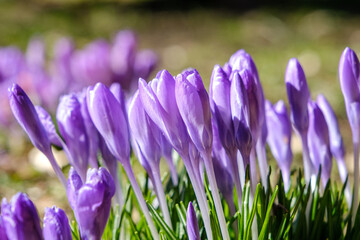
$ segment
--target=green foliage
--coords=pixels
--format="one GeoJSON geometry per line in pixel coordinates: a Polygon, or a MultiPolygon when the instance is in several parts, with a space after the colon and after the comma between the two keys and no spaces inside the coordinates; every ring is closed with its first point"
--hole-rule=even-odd
{"type": "MultiPolygon", "coordinates": [[[[313,189],[304,183],[301,170],[291,173],[296,181],[289,191],[285,192],[284,185],[280,174],[278,183],[272,188],[269,183],[267,192],[261,184],[257,185],[255,192],[251,189],[249,179],[244,185],[241,210],[230,216],[225,201],[223,201],[228,228],[231,239],[253,239],[255,233],[258,240],[271,239],[277,240],[284,239],[360,239],[360,229],[356,227],[360,224],[360,211],[358,211],[354,225],[351,221],[351,214],[345,200],[344,193],[345,185],[340,188],[329,181],[324,188],[319,176],[313,189]]],[[[179,186],[173,186],[171,181],[165,178],[164,183],[167,200],[171,215],[172,227],[168,226],[162,216],[160,209],[154,201],[155,197],[146,179],[143,188],[143,192],[153,219],[159,231],[160,239],[173,240],[188,240],[186,229],[186,210],[190,200],[193,204],[198,218],[201,239],[207,238],[192,186],[185,170],[182,170],[179,175],[179,186]]],[[[128,186],[125,197],[125,204],[121,210],[118,205],[111,210],[108,223],[104,232],[103,239],[152,239],[150,231],[137,203],[132,188],[128,186]]],[[[209,206],[209,214],[214,239],[221,239],[221,234],[213,200],[207,181],[204,184],[209,206]]],[[[80,239],[79,230],[76,222],[72,222],[71,228],[74,239],[80,239]]]]}

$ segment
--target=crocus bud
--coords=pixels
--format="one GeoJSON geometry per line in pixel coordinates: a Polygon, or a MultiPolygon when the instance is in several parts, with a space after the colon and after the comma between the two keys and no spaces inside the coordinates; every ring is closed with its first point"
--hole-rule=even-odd
{"type": "Polygon", "coordinates": [[[266,121],[268,132],[267,142],[268,142],[271,151],[282,173],[284,184],[286,191],[288,191],[290,184],[290,175],[292,159],[293,157],[291,149],[291,125],[287,110],[285,105],[283,101],[278,101],[273,107],[269,101],[266,101],[266,121]]]}
{"type": "Polygon", "coordinates": [[[45,208],[45,212],[43,224],[43,233],[44,239],[49,240],[71,240],[72,238],[71,230],[69,225],[69,221],[65,213],[62,209],[61,209],[54,206],[51,208],[45,208]]]}
{"type": "Polygon", "coordinates": [[[22,52],[18,49],[14,47],[8,47],[4,48],[0,48],[0,82],[2,82],[11,78],[15,77],[26,65],[22,52]]]}
{"type": "Polygon", "coordinates": [[[220,66],[216,65],[214,68],[211,78],[210,88],[209,92],[210,98],[210,104],[212,111],[212,113],[217,125],[221,131],[219,131],[219,136],[220,140],[224,147],[228,151],[232,151],[235,147],[234,131],[233,126],[231,111],[230,102],[230,88],[231,84],[230,80],[227,75],[224,71],[220,66]]]}
{"type": "Polygon", "coordinates": [[[57,134],[55,126],[50,115],[45,109],[40,106],[35,106],[36,111],[40,120],[40,121],[44,127],[44,128],[51,143],[57,146],[61,146],[61,142],[60,142],[58,134],[57,134]]]}
{"type": "Polygon", "coordinates": [[[85,239],[101,239],[104,230],[109,217],[111,206],[111,199],[115,192],[115,187],[114,182],[110,174],[103,168],[98,169],[90,169],[88,170],[86,182],[82,184],[80,179],[75,170],[71,169],[69,173],[68,190],[67,190],[69,202],[75,213],[76,219],[79,225],[81,237],[85,239]]]}
{"type": "Polygon", "coordinates": [[[8,238],[6,234],[6,230],[3,223],[2,217],[0,214],[0,239],[4,240],[8,240],[8,238]]]}
{"type": "Polygon", "coordinates": [[[115,97],[107,87],[101,83],[97,83],[94,87],[90,87],[87,92],[87,101],[89,113],[94,124],[98,131],[104,139],[111,153],[121,162],[128,161],[130,156],[130,149],[128,129],[126,118],[122,108],[120,104],[115,97]]]}
{"type": "Polygon", "coordinates": [[[329,137],[329,132],[327,124],[323,114],[321,110],[315,102],[310,102],[308,106],[309,106],[309,123],[308,138],[310,158],[314,167],[313,174],[317,174],[321,164],[321,179],[324,186],[326,185],[330,177],[332,165],[332,158],[330,150],[329,137]]]}
{"type": "Polygon", "coordinates": [[[135,35],[132,31],[127,30],[123,31],[120,31],[116,36],[112,47],[110,51],[110,66],[112,71],[114,75],[114,80],[121,84],[122,88],[126,90],[130,89],[133,72],[133,67],[136,55],[137,44],[137,40],[135,35]]]}
{"type": "Polygon", "coordinates": [[[88,163],[89,151],[89,142],[84,122],[81,111],[81,105],[78,99],[75,94],[69,94],[71,95],[66,95],[61,98],[58,107],[56,115],[60,133],[63,137],[72,157],[71,156],[70,162],[81,176],[83,180],[85,180],[88,163]]]}
{"type": "Polygon", "coordinates": [[[154,79],[147,84],[144,79],[139,79],[139,93],[145,110],[148,115],[163,133],[171,144],[181,155],[182,153],[187,155],[188,149],[188,136],[186,128],[176,103],[175,94],[175,80],[171,74],[164,69],[157,74],[157,78],[154,79]]]}
{"type": "Polygon", "coordinates": [[[158,57],[157,56],[153,51],[149,50],[142,50],[136,54],[136,56],[134,64],[134,73],[135,77],[140,78],[147,79],[157,65],[158,61],[158,57]]]}
{"type": "Polygon", "coordinates": [[[360,66],[358,57],[354,51],[348,47],[343,51],[340,59],[339,66],[339,76],[341,89],[343,93],[345,101],[348,104],[354,102],[359,102],[360,100],[359,79],[358,81],[359,75],[359,70],[360,66]]]}
{"type": "Polygon", "coordinates": [[[289,103],[291,111],[291,120],[296,130],[301,134],[307,131],[309,123],[308,111],[307,106],[310,98],[310,94],[306,80],[305,75],[301,66],[297,59],[291,58],[288,63],[285,75],[285,80],[288,98],[289,103]]]}
{"type": "Polygon", "coordinates": [[[148,116],[145,111],[139,95],[138,90],[134,95],[131,101],[129,108],[129,124],[132,136],[135,143],[138,147],[141,155],[143,156],[138,159],[141,160],[145,160],[146,162],[139,161],[144,167],[149,164],[151,169],[158,168],[161,155],[161,151],[159,143],[160,134],[161,134],[157,127],[148,116]]]}
{"type": "Polygon", "coordinates": [[[211,151],[212,143],[211,110],[210,112],[209,98],[199,73],[195,70],[186,71],[176,77],[176,84],[175,91],[176,101],[181,115],[188,130],[190,136],[196,147],[200,152],[204,151],[206,152],[211,151]]]}
{"type": "Polygon", "coordinates": [[[198,240],[202,239],[200,237],[198,224],[196,214],[193,206],[191,202],[190,202],[188,206],[187,213],[186,224],[187,232],[189,240],[198,240]]]}
{"type": "Polygon", "coordinates": [[[324,96],[322,95],[318,95],[316,103],[321,110],[324,116],[327,123],[328,129],[329,127],[329,132],[330,148],[333,155],[337,158],[343,158],[345,154],[344,145],[343,141],[336,116],[331,106],[324,96]]]}
{"type": "Polygon", "coordinates": [[[33,203],[26,194],[22,193],[18,193],[12,198],[9,204],[4,197],[1,204],[1,208],[3,224],[8,239],[18,239],[39,240],[43,239],[42,234],[39,217],[36,209],[33,203]]]}
{"type": "Polygon", "coordinates": [[[242,80],[244,84],[245,89],[247,93],[248,102],[249,106],[249,122],[253,140],[255,144],[257,140],[261,133],[262,124],[260,121],[260,115],[262,115],[261,110],[261,99],[257,97],[258,91],[256,83],[254,78],[251,72],[245,69],[239,73],[242,80]]]}
{"type": "Polygon", "coordinates": [[[86,93],[86,89],[85,89],[77,95],[79,102],[81,106],[81,114],[83,118],[85,128],[87,136],[88,136],[89,148],[89,161],[90,165],[94,168],[98,168],[97,154],[98,156],[99,145],[98,132],[91,119],[88,109],[87,104],[86,93]]]}
{"type": "Polygon", "coordinates": [[[27,65],[31,68],[43,68],[45,63],[45,48],[44,41],[39,37],[35,37],[29,41],[29,43],[27,47],[26,56],[27,65]]]}
{"type": "Polygon", "coordinates": [[[29,98],[20,86],[14,83],[8,90],[10,106],[13,113],[16,119],[29,137],[34,146],[44,153],[48,153],[51,149],[50,141],[44,128],[40,121],[37,113],[34,106],[29,98]]]}
{"type": "Polygon", "coordinates": [[[230,94],[231,108],[232,118],[234,126],[234,130],[236,145],[240,151],[244,159],[244,165],[248,164],[248,159],[252,146],[252,135],[250,129],[250,113],[248,99],[246,90],[243,82],[238,72],[233,72],[231,79],[231,90],[230,94]]]}
{"type": "Polygon", "coordinates": [[[76,52],[73,56],[71,60],[71,69],[75,80],[86,86],[94,84],[100,81],[108,85],[110,85],[112,78],[112,73],[110,67],[109,59],[110,53],[110,48],[107,42],[103,40],[98,40],[93,42],[86,46],[83,50],[76,52]]]}

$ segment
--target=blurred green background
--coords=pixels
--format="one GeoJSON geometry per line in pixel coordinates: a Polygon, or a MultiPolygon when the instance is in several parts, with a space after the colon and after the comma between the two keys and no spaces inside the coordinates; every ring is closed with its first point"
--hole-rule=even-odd
{"type": "MultiPolygon", "coordinates": [[[[266,97],[273,102],[282,99],[287,103],[284,82],[284,73],[288,60],[293,57],[298,58],[304,68],[313,99],[321,92],[326,96],[339,116],[348,154],[347,163],[351,167],[351,136],[347,122],[343,99],[338,79],[338,64],[340,56],[346,46],[353,48],[356,52],[360,52],[360,16],[355,13],[357,7],[344,9],[335,4],[331,5],[326,3],[310,5],[306,1],[296,6],[277,2],[273,5],[251,5],[247,2],[234,3],[227,1],[222,6],[217,6],[211,1],[204,8],[201,1],[193,3],[187,2],[175,3],[128,0],[119,2],[108,1],[52,0],[22,1],[14,1],[0,0],[0,46],[13,45],[25,50],[29,39],[34,36],[41,36],[45,40],[50,58],[53,41],[63,36],[73,37],[79,49],[96,38],[111,39],[118,30],[131,29],[137,33],[140,47],[153,49],[159,55],[160,63],[157,70],[166,68],[174,75],[189,67],[196,68],[208,86],[213,66],[217,64],[223,65],[236,50],[243,48],[252,55],[258,68],[266,97]]],[[[14,152],[3,152],[0,161],[0,197],[10,197],[18,191],[28,192],[42,213],[44,207],[55,204],[67,208],[65,193],[54,176],[45,175],[34,169],[26,156],[31,147],[25,144],[18,148],[19,143],[18,138],[9,150],[16,148],[14,152]]],[[[294,150],[296,154],[296,166],[301,166],[301,146],[294,140],[294,150]]],[[[334,173],[337,177],[336,163],[334,163],[334,173]]]]}

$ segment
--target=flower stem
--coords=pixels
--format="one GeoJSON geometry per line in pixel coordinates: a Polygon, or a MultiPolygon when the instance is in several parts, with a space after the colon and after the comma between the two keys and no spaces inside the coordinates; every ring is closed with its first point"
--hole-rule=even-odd
{"type": "Polygon", "coordinates": [[[218,218],[223,239],[228,240],[230,239],[225,219],[223,208],[221,202],[217,184],[216,181],[214,170],[210,153],[204,153],[203,156],[205,166],[212,194],[214,201],[216,211],[218,218]]]}
{"type": "Polygon", "coordinates": [[[308,143],[307,136],[307,132],[303,133],[302,133],[300,137],[301,137],[303,150],[303,155],[304,171],[305,181],[307,185],[310,181],[310,180],[312,173],[312,166],[309,153],[308,143]]]}
{"type": "Polygon", "coordinates": [[[141,209],[144,215],[150,229],[153,238],[157,240],[160,239],[157,231],[153,221],[149,213],[149,210],[146,203],[141,191],[141,190],[137,182],[129,161],[124,161],[123,166],[126,173],[130,182],[137,199],[141,209]]]}
{"type": "Polygon", "coordinates": [[[178,185],[178,176],[176,168],[172,159],[171,156],[166,156],[164,157],[166,161],[169,168],[169,170],[170,172],[173,185],[176,186],[178,185]]]}
{"type": "Polygon", "coordinates": [[[259,167],[262,185],[264,186],[265,190],[266,191],[267,191],[267,187],[268,183],[267,184],[268,166],[266,156],[265,145],[262,141],[261,138],[259,138],[256,145],[256,155],[257,153],[259,167]]]}
{"type": "Polygon", "coordinates": [[[161,209],[163,213],[165,221],[170,228],[172,229],[172,225],[169,210],[167,204],[166,198],[161,180],[161,175],[160,177],[159,169],[156,170],[158,171],[153,171],[154,179],[154,185],[156,194],[159,200],[161,209]]]}
{"type": "Polygon", "coordinates": [[[43,154],[45,154],[45,155],[48,159],[55,173],[62,184],[64,187],[66,191],[67,188],[67,182],[65,177],[61,170],[61,169],[57,163],[53,154],[50,148],[50,151],[43,154]]]}
{"type": "MultiPolygon", "coordinates": [[[[338,167],[340,177],[343,183],[345,183],[346,179],[348,176],[347,168],[346,167],[345,163],[344,156],[340,156],[342,157],[338,157],[336,160],[338,167]]],[[[349,180],[348,181],[345,190],[345,197],[347,201],[349,208],[351,205],[352,198],[351,194],[349,180]]]]}
{"type": "Polygon", "coordinates": [[[235,149],[230,155],[230,160],[233,177],[233,178],[235,185],[237,197],[238,205],[238,209],[241,209],[242,205],[242,190],[240,177],[238,164],[237,159],[237,152],[235,149]]]}
{"type": "MultiPolygon", "coordinates": [[[[354,145],[354,190],[352,208],[352,223],[354,224],[358,207],[359,203],[359,139],[356,135],[353,145],[354,145]]],[[[356,133],[357,135],[360,133],[356,133]]]]}
{"type": "Polygon", "coordinates": [[[193,168],[189,160],[189,158],[182,156],[183,161],[188,174],[192,185],[193,186],[196,197],[199,204],[200,212],[201,212],[208,240],[212,240],[213,239],[211,226],[210,222],[209,209],[206,199],[206,196],[203,188],[200,188],[196,177],[193,171],[193,168]]]}

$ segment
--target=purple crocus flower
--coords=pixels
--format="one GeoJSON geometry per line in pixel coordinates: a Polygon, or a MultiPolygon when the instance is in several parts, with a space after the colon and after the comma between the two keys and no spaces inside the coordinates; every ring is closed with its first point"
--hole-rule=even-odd
{"type": "MultiPolygon", "coordinates": [[[[172,146],[180,155],[184,163],[186,169],[188,173],[196,195],[201,211],[205,213],[209,211],[209,207],[205,201],[206,195],[202,185],[198,178],[199,166],[192,163],[189,153],[189,144],[193,144],[189,138],[186,127],[180,113],[176,102],[175,91],[175,79],[168,71],[162,70],[155,76],[157,77],[147,84],[143,79],[139,78],[139,94],[145,110],[148,115],[151,119],[158,127],[172,146]]],[[[208,239],[212,239],[212,235],[209,214],[202,214],[208,239]]]]}
{"type": "Polygon", "coordinates": [[[330,177],[332,165],[332,158],[330,150],[329,136],[329,132],[327,124],[323,114],[321,110],[315,102],[309,102],[309,122],[308,139],[310,155],[311,160],[314,167],[314,174],[318,173],[321,164],[321,179],[324,187],[325,187],[330,177]]]}
{"type": "Polygon", "coordinates": [[[191,201],[188,206],[187,213],[186,224],[187,232],[189,240],[198,240],[202,239],[200,237],[198,224],[196,214],[191,201]]]}
{"type": "Polygon", "coordinates": [[[129,92],[132,93],[133,89],[137,89],[137,79],[141,78],[143,79],[147,79],[156,67],[158,62],[158,58],[156,54],[153,51],[149,50],[142,50],[137,53],[135,58],[134,67],[133,65],[134,76],[131,83],[129,92]]]}
{"type": "Polygon", "coordinates": [[[29,137],[34,146],[40,150],[49,160],[57,176],[60,180],[65,187],[66,185],[66,181],[64,176],[54,158],[53,154],[51,150],[51,145],[47,134],[45,129],[40,120],[34,106],[29,98],[19,85],[13,84],[8,90],[9,97],[10,107],[16,119],[21,126],[29,137]]]}
{"type": "Polygon", "coordinates": [[[56,131],[55,125],[54,124],[50,115],[45,109],[40,106],[35,106],[36,111],[38,115],[39,119],[43,126],[51,143],[57,146],[62,146],[61,140],[60,139],[56,131]]]}
{"type": "Polygon", "coordinates": [[[129,30],[121,31],[115,36],[113,45],[111,49],[110,56],[110,66],[112,71],[114,75],[114,80],[121,84],[122,88],[126,91],[130,90],[132,80],[133,72],[133,66],[136,58],[137,40],[135,34],[129,30]]]}
{"type": "Polygon", "coordinates": [[[266,101],[266,120],[268,132],[268,136],[267,141],[270,147],[270,149],[274,157],[277,162],[282,174],[285,190],[288,191],[290,186],[290,170],[293,156],[291,149],[291,133],[292,135],[291,125],[287,110],[284,101],[278,101],[274,106],[268,101],[266,101]]]}
{"type": "Polygon", "coordinates": [[[43,40],[39,37],[34,37],[36,38],[31,39],[28,44],[26,54],[26,58],[27,64],[29,67],[34,69],[39,68],[43,68],[45,63],[45,45],[43,40]]]}
{"type": "Polygon", "coordinates": [[[162,154],[162,155],[166,161],[167,165],[168,165],[172,180],[173,185],[176,186],[178,185],[178,176],[176,167],[173,160],[172,153],[173,148],[169,142],[163,134],[161,132],[160,137],[160,146],[162,154]]]}
{"type": "Polygon", "coordinates": [[[129,137],[126,116],[119,102],[111,92],[105,85],[101,83],[97,83],[94,87],[90,87],[87,92],[87,101],[89,113],[91,117],[92,121],[97,129],[104,139],[111,153],[123,164],[129,160],[130,154],[130,150],[129,137]]]}
{"type": "Polygon", "coordinates": [[[4,240],[8,240],[8,238],[6,234],[6,230],[4,226],[3,219],[2,221],[2,217],[0,214],[0,239],[4,240]]]}
{"type": "Polygon", "coordinates": [[[114,195],[115,191],[115,186],[112,178],[105,168],[93,169],[88,170],[86,182],[82,183],[80,178],[74,169],[72,167],[69,173],[68,190],[67,190],[69,202],[75,214],[79,226],[82,239],[101,239],[101,238],[109,217],[111,206],[111,199],[114,195]]]}
{"type": "Polygon", "coordinates": [[[62,209],[61,209],[54,206],[51,208],[45,208],[45,213],[43,223],[43,233],[44,239],[49,240],[71,240],[72,238],[71,230],[69,225],[69,221],[65,213],[62,209]]]}
{"type": "Polygon", "coordinates": [[[18,49],[14,47],[7,47],[5,48],[0,48],[0,82],[2,82],[9,79],[14,77],[19,74],[19,72],[23,70],[25,68],[26,64],[24,57],[21,51],[18,49]]]}
{"type": "Polygon", "coordinates": [[[174,148],[181,155],[187,155],[188,151],[188,136],[186,128],[176,104],[175,93],[175,79],[167,70],[163,70],[158,73],[156,78],[147,84],[144,79],[139,79],[139,93],[145,110],[149,116],[160,129],[174,148]]]}
{"type": "Polygon", "coordinates": [[[233,72],[231,79],[231,90],[230,95],[231,107],[232,121],[233,119],[235,138],[235,142],[237,147],[240,151],[243,158],[245,168],[249,162],[249,158],[253,140],[252,139],[252,134],[250,128],[250,113],[248,99],[246,90],[243,82],[238,72],[233,72]]]}
{"type": "Polygon", "coordinates": [[[84,86],[92,85],[100,81],[107,85],[110,85],[112,78],[112,72],[111,72],[109,59],[110,55],[110,46],[106,41],[102,40],[98,40],[93,42],[88,45],[82,50],[75,53],[74,54],[71,60],[71,66],[72,74],[75,80],[79,82],[84,86]]]}
{"type": "Polygon", "coordinates": [[[229,235],[225,220],[223,209],[221,203],[211,158],[212,140],[212,134],[211,115],[209,99],[201,78],[197,71],[195,69],[186,71],[176,77],[175,95],[180,114],[187,128],[187,131],[192,141],[200,153],[204,163],[211,188],[213,189],[212,193],[222,235],[224,239],[229,239],[229,235]]]}
{"type": "Polygon", "coordinates": [[[360,65],[359,60],[355,52],[347,46],[343,52],[340,59],[339,66],[339,77],[341,89],[343,93],[344,97],[346,110],[348,118],[351,128],[352,132],[354,157],[354,193],[352,213],[353,219],[354,222],[357,211],[359,199],[359,155],[360,133],[359,135],[360,127],[360,121],[359,117],[360,113],[360,96],[359,79],[360,71],[359,69],[360,65]]]}
{"type": "Polygon", "coordinates": [[[308,108],[307,106],[310,98],[310,94],[306,80],[304,72],[300,64],[296,58],[291,58],[288,63],[285,75],[285,80],[288,98],[289,104],[291,109],[290,116],[291,121],[295,129],[302,139],[303,151],[304,171],[305,179],[307,183],[310,181],[310,177],[312,173],[312,168],[308,150],[307,135],[309,120],[308,108]]]}
{"type": "Polygon", "coordinates": [[[89,150],[89,162],[92,168],[98,168],[98,160],[97,158],[99,146],[98,132],[92,121],[88,110],[86,93],[86,89],[85,89],[77,95],[79,102],[81,106],[81,115],[82,115],[85,128],[87,136],[88,136],[89,150]]]}
{"type": "MultiPolygon", "coordinates": [[[[231,216],[235,214],[235,208],[233,200],[233,189],[234,183],[232,173],[233,175],[232,166],[230,160],[224,148],[221,143],[219,135],[219,131],[213,118],[212,120],[213,143],[212,154],[212,159],[213,161],[216,180],[220,191],[224,197],[229,207],[231,216]]],[[[235,175],[239,177],[239,174],[235,175]]],[[[238,173],[238,168],[236,170],[238,173]]]]}
{"type": "Polygon", "coordinates": [[[60,133],[63,137],[71,155],[70,162],[74,167],[80,175],[83,181],[86,179],[86,173],[88,165],[89,151],[89,142],[83,117],[81,111],[81,105],[78,99],[75,94],[70,94],[62,97],[58,106],[56,117],[58,124],[60,133]]]}
{"type": "Polygon", "coordinates": [[[39,240],[43,239],[42,234],[39,217],[36,209],[33,203],[26,194],[22,193],[18,193],[12,197],[12,198],[9,204],[4,197],[1,204],[1,208],[3,224],[8,239],[29,240],[39,240]]]}
{"type": "MultiPolygon", "coordinates": [[[[329,130],[329,137],[331,154],[335,157],[337,164],[340,176],[343,183],[345,182],[348,175],[348,173],[345,162],[345,152],[344,145],[340,130],[336,116],[330,104],[323,95],[318,95],[316,103],[321,110],[324,116],[328,126],[329,130]]],[[[348,183],[345,191],[345,195],[348,202],[349,207],[351,203],[351,196],[350,187],[348,183]]]]}
{"type": "Polygon", "coordinates": [[[141,208],[154,238],[159,238],[157,231],[149,213],[149,211],[130,164],[130,145],[128,128],[126,118],[120,103],[106,86],[101,83],[97,83],[94,87],[89,87],[87,94],[88,109],[93,122],[98,131],[104,139],[112,155],[122,164],[132,186],[141,208]]]}

